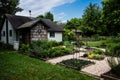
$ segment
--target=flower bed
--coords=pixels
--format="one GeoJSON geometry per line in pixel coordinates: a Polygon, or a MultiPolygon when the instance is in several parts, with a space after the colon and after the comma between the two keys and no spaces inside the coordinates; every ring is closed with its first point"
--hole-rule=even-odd
{"type": "Polygon", "coordinates": [[[71,43],[67,41],[65,42],[48,41],[35,41],[37,42],[33,42],[31,45],[23,44],[20,49],[21,53],[28,55],[32,57],[44,60],[46,60],[50,58],[61,56],[65,55],[70,54],[73,52],[73,48],[72,44],[69,44],[71,43]]]}
{"type": "Polygon", "coordinates": [[[65,60],[59,63],[59,64],[67,67],[70,68],[78,70],[81,70],[82,68],[92,64],[94,64],[94,62],[84,60],[76,59],[68,59],[70,60],[65,60]]]}
{"type": "Polygon", "coordinates": [[[103,60],[105,58],[103,54],[103,51],[98,49],[97,49],[93,51],[88,53],[86,53],[82,56],[90,59],[100,60],[103,60]]]}

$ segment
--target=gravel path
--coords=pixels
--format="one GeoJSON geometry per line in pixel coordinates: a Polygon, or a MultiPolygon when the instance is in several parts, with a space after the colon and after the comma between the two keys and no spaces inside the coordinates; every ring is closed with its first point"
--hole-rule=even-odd
{"type": "Polygon", "coordinates": [[[81,59],[95,62],[95,64],[89,66],[82,69],[81,71],[92,74],[98,76],[99,76],[104,73],[109,71],[111,69],[108,64],[107,59],[106,57],[104,60],[97,61],[99,60],[93,60],[81,57],[79,56],[81,56],[86,52],[81,52],[79,53],[75,53],[74,55],[72,54],[73,55],[68,55],[64,56],[51,59],[46,62],[48,62],[54,64],[61,62],[61,61],[73,58],[81,59]]]}

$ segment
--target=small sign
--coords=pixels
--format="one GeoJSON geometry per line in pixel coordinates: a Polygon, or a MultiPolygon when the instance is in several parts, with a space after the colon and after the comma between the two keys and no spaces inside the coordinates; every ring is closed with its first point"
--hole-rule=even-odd
{"type": "Polygon", "coordinates": [[[40,29],[38,29],[37,32],[40,33],[43,31],[40,29]]]}

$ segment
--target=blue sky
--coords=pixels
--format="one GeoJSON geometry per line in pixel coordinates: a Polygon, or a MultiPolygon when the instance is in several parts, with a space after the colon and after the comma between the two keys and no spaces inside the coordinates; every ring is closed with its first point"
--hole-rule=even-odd
{"type": "Polygon", "coordinates": [[[30,16],[35,17],[41,14],[45,14],[44,13],[49,11],[54,14],[54,17],[56,21],[66,22],[66,21],[71,19],[72,18],[81,18],[84,12],[84,11],[89,4],[90,3],[95,3],[99,5],[100,7],[101,5],[101,1],[103,0],[20,0],[20,5],[18,6],[24,9],[22,12],[18,12],[17,15],[28,16],[29,16],[29,12],[27,11],[31,10],[32,12],[31,11],[32,15],[30,16]]]}

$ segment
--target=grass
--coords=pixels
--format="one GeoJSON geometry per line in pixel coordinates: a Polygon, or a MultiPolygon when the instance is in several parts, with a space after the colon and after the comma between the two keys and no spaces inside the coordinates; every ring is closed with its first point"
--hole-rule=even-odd
{"type": "Polygon", "coordinates": [[[46,63],[40,60],[31,58],[27,56],[20,54],[17,53],[12,51],[4,51],[0,52],[0,80],[95,80],[95,78],[82,74],[74,70],[65,68],[65,67],[60,66],[56,65],[52,65],[48,63],[46,63]]]}
{"type": "MultiPolygon", "coordinates": [[[[87,41],[87,46],[94,47],[99,47],[104,44],[102,43],[105,43],[105,40],[100,40],[102,41],[87,41]]],[[[86,42],[85,43],[86,45],[86,42]]]]}

